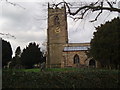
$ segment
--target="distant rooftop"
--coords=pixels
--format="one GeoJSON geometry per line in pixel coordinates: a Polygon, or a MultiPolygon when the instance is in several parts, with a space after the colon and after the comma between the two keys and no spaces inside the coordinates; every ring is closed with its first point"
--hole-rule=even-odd
{"type": "Polygon", "coordinates": [[[64,50],[62,51],[84,51],[89,49],[91,47],[89,46],[84,46],[74,47],[70,46],[72,47],[64,47],[64,50]]]}

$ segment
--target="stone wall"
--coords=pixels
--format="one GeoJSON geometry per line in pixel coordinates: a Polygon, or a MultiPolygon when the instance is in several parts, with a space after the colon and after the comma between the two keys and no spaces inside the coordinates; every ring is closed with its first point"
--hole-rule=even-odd
{"type": "MultiPolygon", "coordinates": [[[[62,63],[62,67],[73,67],[86,66],[85,60],[86,61],[87,60],[87,56],[85,52],[87,51],[82,50],[80,51],[63,51],[63,58],[62,63]],[[77,54],[79,56],[79,60],[80,60],[79,64],[74,64],[74,56],[77,54]]],[[[83,46],[90,46],[90,44],[88,43],[69,43],[63,46],[67,46],[74,47],[83,46]]]]}
{"type": "Polygon", "coordinates": [[[79,65],[83,66],[84,64],[85,66],[85,61],[87,58],[87,54],[86,56],[85,51],[73,51],[75,52],[71,51],[73,52],[63,52],[63,62],[62,62],[64,65],[64,67],[77,67],[79,65]],[[79,64],[74,64],[74,56],[77,54],[79,56],[79,60],[80,60],[79,64]]]}

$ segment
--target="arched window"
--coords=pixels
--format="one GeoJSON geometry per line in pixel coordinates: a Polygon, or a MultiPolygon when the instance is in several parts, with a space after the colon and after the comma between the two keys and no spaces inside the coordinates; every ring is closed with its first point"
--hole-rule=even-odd
{"type": "Polygon", "coordinates": [[[73,59],[74,64],[76,64],[80,62],[79,56],[76,54],[73,59]]]}
{"type": "Polygon", "coordinates": [[[55,25],[59,25],[60,24],[58,15],[57,14],[54,18],[54,23],[55,25]]]}
{"type": "Polygon", "coordinates": [[[89,66],[91,67],[95,67],[96,65],[95,59],[94,61],[92,58],[89,62],[89,66]]]}

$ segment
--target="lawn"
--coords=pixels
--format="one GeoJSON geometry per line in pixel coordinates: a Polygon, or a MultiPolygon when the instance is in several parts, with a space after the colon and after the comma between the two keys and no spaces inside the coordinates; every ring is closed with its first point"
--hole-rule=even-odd
{"type": "Polygon", "coordinates": [[[99,69],[95,69],[85,68],[87,69],[81,68],[83,69],[77,68],[53,68],[49,69],[45,69],[44,72],[41,72],[40,69],[7,69],[3,70],[3,88],[118,88],[119,86],[119,78],[118,78],[120,71],[116,70],[111,70],[99,69]]]}

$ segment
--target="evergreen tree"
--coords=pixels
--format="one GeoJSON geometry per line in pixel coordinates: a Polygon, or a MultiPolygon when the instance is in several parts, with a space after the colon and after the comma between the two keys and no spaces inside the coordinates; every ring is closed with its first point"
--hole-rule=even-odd
{"type": "Polygon", "coordinates": [[[6,66],[7,65],[10,60],[11,62],[12,56],[12,49],[10,43],[4,40],[2,40],[2,67],[6,66]]]}
{"type": "Polygon", "coordinates": [[[10,68],[21,68],[22,67],[21,58],[21,51],[20,46],[18,46],[15,52],[15,57],[13,57],[11,63],[10,64],[10,68]]]}
{"type": "Polygon", "coordinates": [[[15,56],[18,57],[20,57],[21,53],[21,51],[20,46],[18,46],[15,52],[15,56]]]}
{"type": "Polygon", "coordinates": [[[38,45],[35,43],[31,43],[28,45],[29,46],[24,49],[23,50],[22,54],[21,55],[22,64],[26,67],[24,68],[33,68],[33,65],[36,64],[40,63],[40,62],[42,59],[43,55],[41,51],[40,50],[39,45],[38,45]]]}
{"type": "Polygon", "coordinates": [[[97,32],[94,33],[94,36],[92,40],[91,39],[91,44],[90,55],[95,59],[99,61],[100,61],[100,62],[103,67],[107,67],[105,66],[112,68],[110,67],[114,68],[118,68],[120,63],[119,57],[120,49],[119,51],[120,41],[120,19],[118,18],[113,19],[111,22],[106,22],[105,24],[100,26],[96,28],[97,32]]]}

